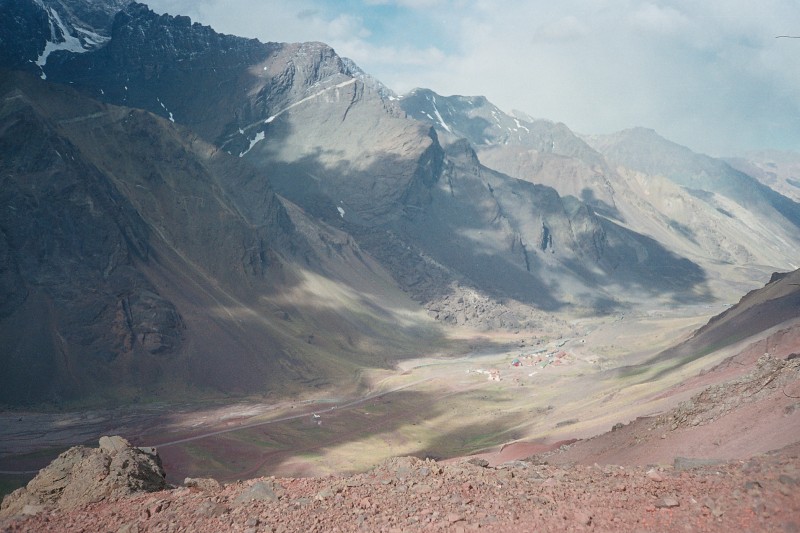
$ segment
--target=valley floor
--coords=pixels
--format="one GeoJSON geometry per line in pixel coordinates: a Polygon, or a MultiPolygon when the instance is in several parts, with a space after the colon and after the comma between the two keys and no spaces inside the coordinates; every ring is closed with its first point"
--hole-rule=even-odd
{"type": "Polygon", "coordinates": [[[568,330],[494,335],[461,332],[474,351],[466,355],[442,358],[425,357],[404,361],[393,371],[373,371],[359,377],[364,393],[357,397],[339,398],[330,393],[271,404],[254,402],[219,405],[158,405],[76,413],[0,413],[0,470],[18,476],[33,473],[66,448],[79,443],[93,443],[102,434],[121,434],[137,445],[158,446],[171,482],[181,482],[185,476],[207,476],[230,482],[262,475],[303,476],[361,472],[388,458],[398,456],[449,458],[484,452],[490,454],[509,442],[527,442],[530,450],[543,451],[568,440],[588,438],[640,416],[662,412],[698,390],[690,386],[659,397],[659,393],[723,360],[730,350],[674,369],[663,363],[627,372],[618,369],[643,362],[720,311],[720,307],[699,306],[626,316],[622,315],[570,321],[568,330]]]}

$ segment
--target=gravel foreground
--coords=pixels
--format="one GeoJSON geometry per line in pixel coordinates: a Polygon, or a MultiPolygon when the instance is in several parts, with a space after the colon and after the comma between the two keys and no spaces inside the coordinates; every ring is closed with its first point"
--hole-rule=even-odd
{"type": "Polygon", "coordinates": [[[191,531],[196,532],[328,532],[475,531],[763,531],[800,532],[800,444],[779,451],[740,461],[698,467],[683,459],[671,466],[651,467],[590,466],[536,464],[536,459],[508,463],[496,468],[487,468],[479,461],[443,465],[434,461],[411,458],[394,458],[366,473],[345,477],[293,479],[262,478],[222,486],[212,479],[187,480],[186,487],[129,496],[113,502],[104,501],[69,510],[44,510],[33,516],[18,516],[0,523],[3,532],[115,532],[119,533],[191,531]]]}

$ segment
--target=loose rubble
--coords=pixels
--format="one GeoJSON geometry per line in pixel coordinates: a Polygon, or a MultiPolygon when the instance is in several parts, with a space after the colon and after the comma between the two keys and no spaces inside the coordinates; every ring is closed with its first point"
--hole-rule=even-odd
{"type": "Polygon", "coordinates": [[[347,477],[288,479],[265,478],[223,485],[189,480],[186,486],[150,493],[133,494],[114,501],[107,499],[70,508],[21,509],[0,525],[0,531],[113,531],[119,533],[155,531],[234,532],[302,532],[503,531],[796,531],[800,526],[800,446],[796,445],[780,451],[742,461],[684,469],[669,466],[635,467],[537,464],[535,457],[490,468],[478,461],[447,464],[407,457],[391,459],[368,472],[347,477]]]}
{"type": "Polygon", "coordinates": [[[657,418],[652,429],[666,428],[673,430],[683,427],[703,425],[708,424],[745,404],[752,403],[772,394],[777,390],[784,390],[787,385],[800,380],[800,359],[779,359],[764,353],[758,360],[755,368],[749,373],[733,381],[711,386],[681,404],[674,410],[657,418]]]}

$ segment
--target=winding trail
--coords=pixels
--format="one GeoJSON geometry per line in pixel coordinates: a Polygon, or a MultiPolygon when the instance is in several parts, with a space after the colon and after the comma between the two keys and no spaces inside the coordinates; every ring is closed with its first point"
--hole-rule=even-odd
{"type": "MultiPolygon", "coordinates": [[[[262,426],[308,417],[310,412],[305,412],[259,422],[244,424],[233,427],[207,432],[201,434],[162,443],[155,445],[156,449],[199,440],[219,435],[262,426]]],[[[364,403],[375,398],[413,387],[432,380],[434,378],[425,378],[393,389],[373,393],[341,405],[335,405],[322,410],[314,410],[313,413],[324,413],[336,410],[345,410],[364,403]]]]}

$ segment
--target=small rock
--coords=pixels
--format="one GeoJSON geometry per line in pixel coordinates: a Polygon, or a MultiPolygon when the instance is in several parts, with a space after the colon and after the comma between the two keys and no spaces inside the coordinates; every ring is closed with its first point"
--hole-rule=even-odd
{"type": "Polygon", "coordinates": [[[658,471],[654,469],[649,469],[646,473],[647,478],[654,481],[658,482],[662,482],[664,478],[660,475],[658,471]]]}
{"type": "Polygon", "coordinates": [[[663,497],[656,502],[655,505],[656,508],[671,508],[678,507],[680,504],[676,498],[670,497],[663,497]]]}
{"type": "Polygon", "coordinates": [[[513,460],[515,461],[510,461],[503,463],[496,468],[500,469],[527,469],[530,464],[523,461],[517,460],[513,460]]]}
{"type": "Polygon", "coordinates": [[[489,466],[489,462],[487,460],[480,458],[473,458],[468,461],[468,463],[477,466],[485,468],[489,466]]]}
{"type": "Polygon", "coordinates": [[[184,486],[191,488],[195,488],[207,492],[212,492],[220,490],[221,486],[219,482],[213,479],[209,478],[193,478],[187,477],[184,481],[184,486]]]}
{"type": "Polygon", "coordinates": [[[744,486],[745,490],[749,492],[757,492],[761,490],[762,489],[762,485],[757,481],[755,481],[751,480],[751,481],[746,482],[744,486]]]}
{"type": "Polygon", "coordinates": [[[418,484],[413,487],[413,491],[417,493],[428,493],[432,491],[433,490],[430,485],[424,484],[418,484]]]}
{"type": "Polygon", "coordinates": [[[234,503],[239,504],[251,501],[278,501],[282,495],[285,489],[279,484],[272,481],[258,481],[235,498],[234,503]]]}
{"type": "Polygon", "coordinates": [[[131,522],[121,526],[115,533],[139,533],[139,529],[138,522],[131,522]]]}
{"type": "Polygon", "coordinates": [[[324,489],[317,493],[315,497],[316,500],[320,500],[320,501],[328,499],[333,498],[335,495],[334,491],[330,488],[329,487],[324,489]]]}
{"type": "Polygon", "coordinates": [[[448,522],[452,524],[457,522],[464,521],[465,519],[462,515],[455,513],[448,513],[446,517],[448,522]]]}

